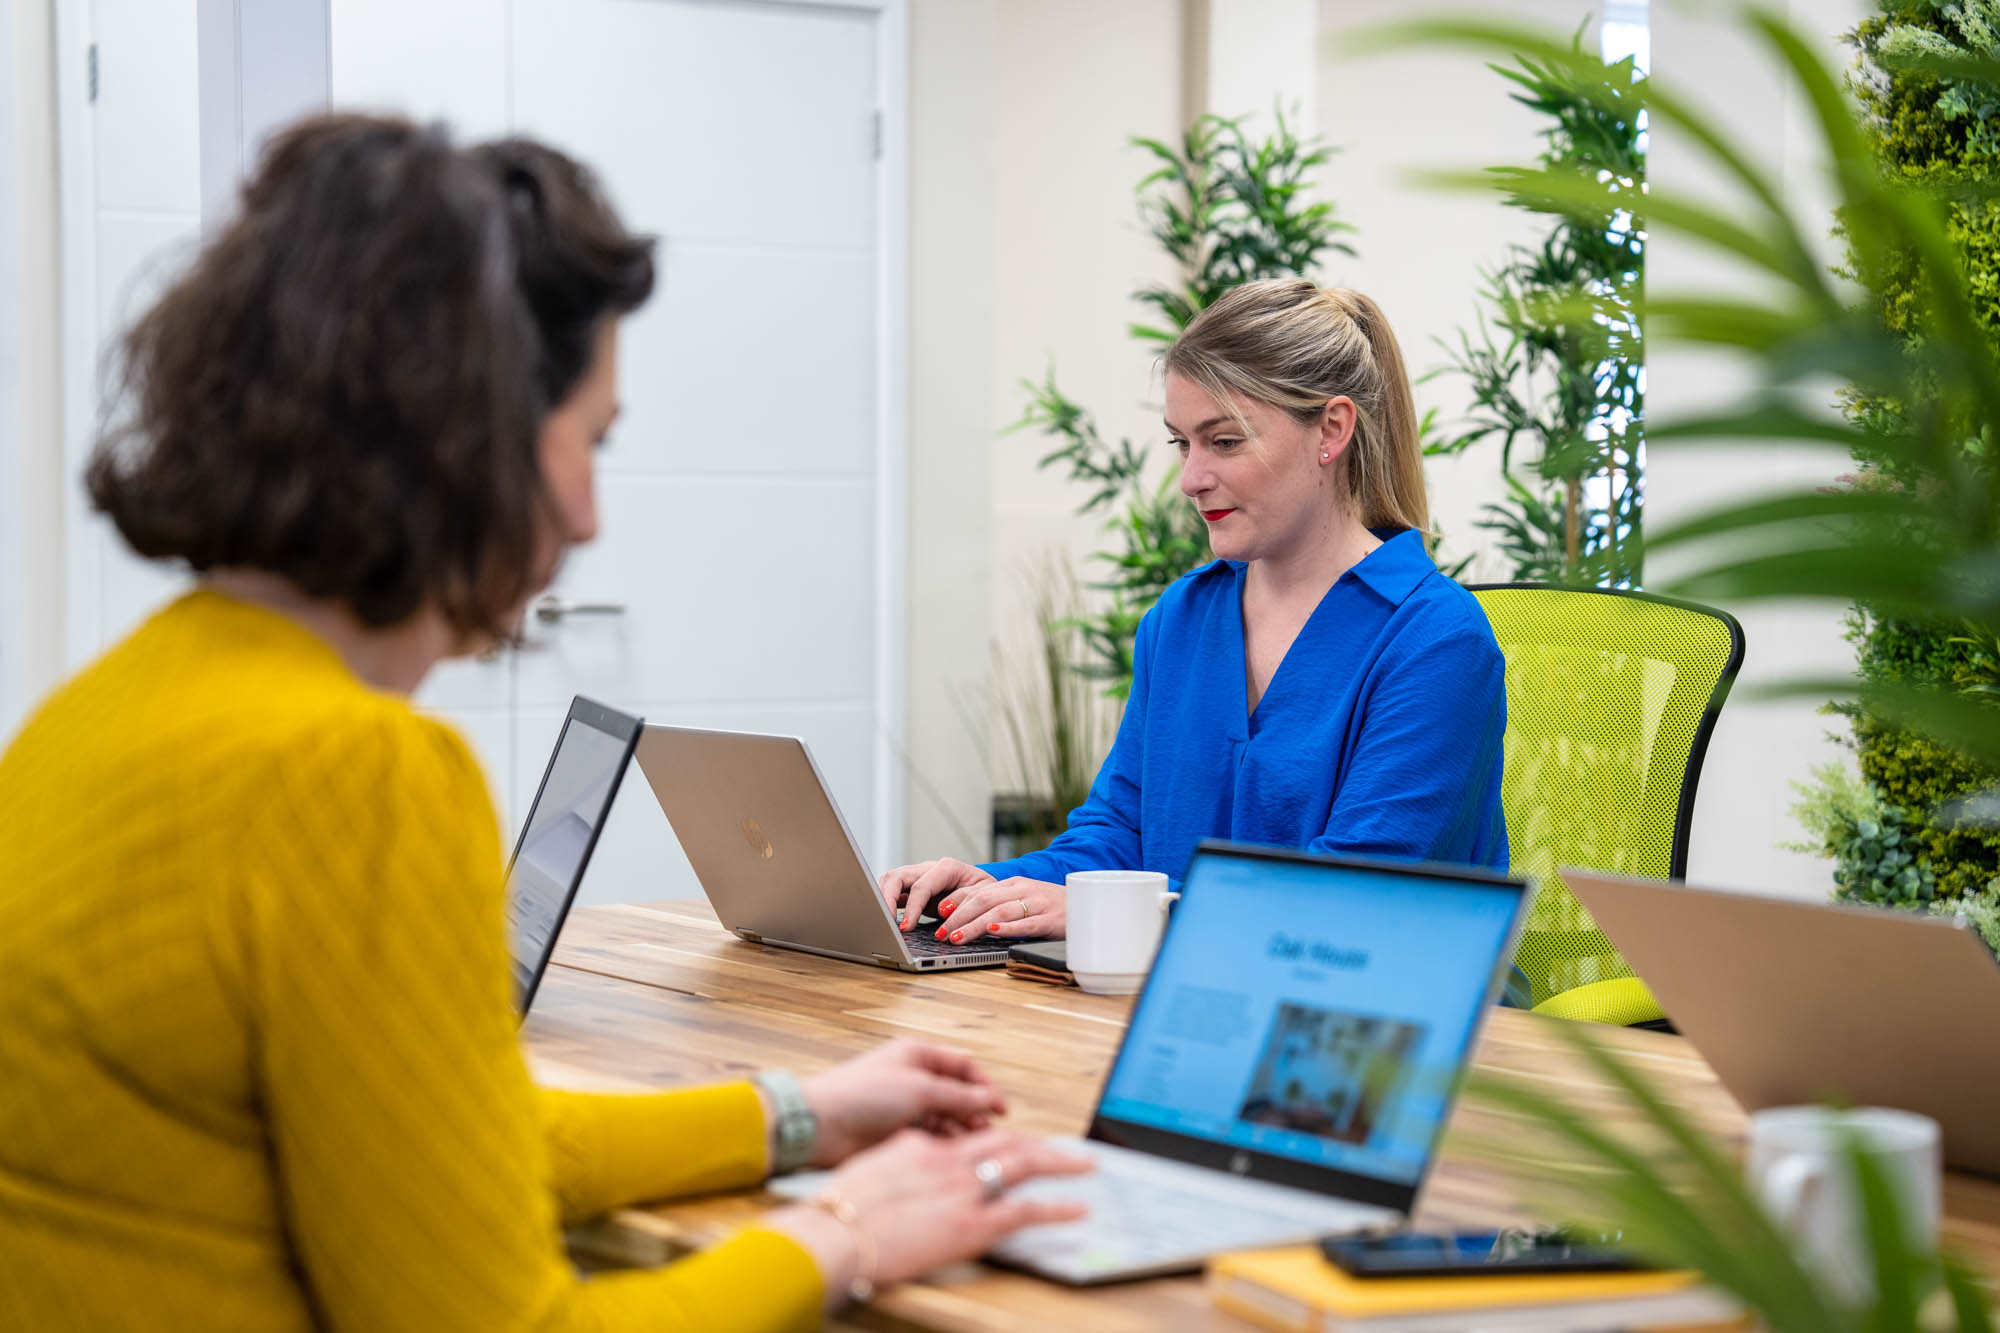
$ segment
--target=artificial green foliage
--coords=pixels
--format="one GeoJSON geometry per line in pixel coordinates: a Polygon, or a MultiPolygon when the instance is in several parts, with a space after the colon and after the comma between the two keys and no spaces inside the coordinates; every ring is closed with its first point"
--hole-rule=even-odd
{"type": "MultiPolygon", "coordinates": [[[[1862,112],[1862,126],[1886,181],[1939,196],[1944,236],[1971,299],[1970,310],[1990,346],[2000,342],[2000,205],[1962,193],[2000,187],[2000,91],[1980,80],[1946,77],[1911,66],[1911,61],[2000,57],[2000,0],[1890,0],[1848,36],[1863,58],[1849,85],[1862,112]]],[[[1953,801],[1993,786],[1994,773],[1957,748],[1899,725],[1873,703],[1882,690],[1914,688],[1954,692],[1974,701],[1994,697],[1997,655],[1992,635],[1961,619],[1886,615],[1863,604],[1855,606],[1848,622],[1863,688],[1857,700],[1836,708],[1849,717],[1860,775],[1883,805],[1903,812],[1909,849],[1944,901],[1982,893],[2000,870],[2000,833],[1968,826],[1951,813],[1953,801]]],[[[1916,347],[1928,336],[1924,316],[1927,297],[1920,258],[1907,247],[1891,247],[1880,264],[1872,297],[1884,329],[1916,347]]],[[[1851,391],[1843,399],[1851,420],[1895,440],[1911,414],[1928,411],[1929,380],[1915,377],[1887,392],[1851,391]]],[[[1899,903],[1899,882],[1872,883],[1871,845],[1835,824],[1817,849],[1834,860],[1841,896],[1899,903]]],[[[1910,473],[1899,448],[1880,449],[1867,437],[1855,453],[1862,488],[1923,487],[1924,478],[1910,473]]],[[[1984,430],[1956,442],[1967,467],[1991,471],[1984,430]]],[[[1921,528],[1896,539],[1923,542],[1921,528]]],[[[1843,272],[1857,273],[1860,263],[1851,257],[1843,272]]]]}
{"type": "MultiPolygon", "coordinates": [[[[1259,141],[1246,132],[1241,121],[1212,116],[1199,117],[1177,144],[1142,137],[1132,140],[1161,164],[1137,184],[1139,210],[1150,232],[1181,270],[1177,285],[1144,287],[1133,295],[1158,321],[1129,324],[1129,335],[1148,346],[1168,343],[1203,309],[1231,286],[1263,278],[1309,276],[1328,253],[1355,254],[1341,237],[1354,230],[1336,217],[1332,203],[1310,198],[1312,176],[1332,153],[1321,141],[1301,141],[1279,114],[1272,135],[1259,141]]],[[[1123,699],[1131,687],[1133,634],[1142,615],[1174,581],[1209,558],[1207,535],[1198,515],[1178,492],[1172,470],[1157,482],[1146,481],[1149,448],[1128,439],[1106,440],[1091,413],[1061,391],[1052,368],[1041,382],[1022,381],[1030,401],[1014,429],[1032,429],[1056,442],[1039,466],[1067,468],[1070,479],[1088,489],[1078,512],[1105,515],[1112,549],[1098,555],[1109,571],[1091,585],[1106,595],[1104,604],[1078,620],[1089,650],[1079,670],[1106,683],[1109,694],[1123,699]]]]}
{"type": "MultiPolygon", "coordinates": [[[[2000,836],[1990,829],[1955,819],[1950,813],[1952,801],[1992,788],[1993,777],[1953,747],[1858,711],[1853,720],[1858,761],[1863,779],[1888,800],[1911,812],[1912,849],[1928,873],[1935,877],[1938,895],[1947,899],[1982,890],[2000,875],[2000,836]]],[[[1844,854],[1836,852],[1836,880],[1853,871],[1844,854]]]]}
{"type": "Polygon", "coordinates": [[[1483,274],[1482,312],[1474,330],[1461,332],[1449,366],[1470,386],[1472,405],[1463,429],[1430,445],[1428,452],[1453,454],[1497,437],[1507,498],[1487,507],[1475,525],[1494,537],[1515,581],[1577,585],[1638,583],[1641,569],[1643,334],[1636,307],[1643,293],[1643,220],[1632,212],[1644,188],[1643,103],[1645,79],[1630,58],[1610,65],[1585,54],[1579,32],[1566,65],[1526,59],[1493,70],[1518,88],[1512,98],[1546,118],[1542,170],[1591,174],[1610,188],[1610,208],[1586,217],[1519,195],[1509,202],[1551,216],[1551,229],[1536,247],[1513,245],[1503,261],[1483,274]]]}
{"type": "MultiPolygon", "coordinates": [[[[1990,181],[2000,169],[2000,93],[1980,80],[1939,76],[1911,66],[1929,59],[2000,58],[2000,3],[1990,0],[1937,3],[1933,0],[1891,0],[1849,34],[1864,63],[1851,84],[1886,177],[1947,195],[1946,224],[1957,251],[1964,255],[1975,294],[1986,294],[1983,319],[1990,334],[2000,334],[2000,303],[1995,302],[1993,259],[2000,222],[1990,201],[1951,196],[1967,185],[1990,181]]],[[[1883,286],[1888,325],[1904,333],[1915,333],[1922,296],[1900,269],[1883,286]]]]}
{"type": "Polygon", "coordinates": [[[1015,856],[1043,848],[1066,827],[1068,813],[1081,804],[1110,745],[1118,711],[1077,669],[1089,652],[1084,639],[1080,588],[1067,565],[1052,563],[1042,568],[1032,584],[1037,635],[1032,659],[1026,663],[1002,661],[996,682],[1000,717],[1011,760],[1031,800],[1022,807],[1024,826],[1016,830],[1008,855],[1015,856]]]}
{"type": "Polygon", "coordinates": [[[1915,856],[1919,825],[1901,808],[1887,804],[1878,788],[1835,763],[1816,768],[1812,784],[1792,784],[1800,798],[1793,808],[1794,816],[1816,842],[1787,844],[1793,849],[1806,852],[1831,851],[1836,858],[1836,899],[1908,908],[1927,908],[1937,897],[1937,880],[1930,866],[1915,856]]]}
{"type": "Polygon", "coordinates": [[[1134,337],[1167,344],[1223,292],[1243,283],[1264,278],[1306,274],[1329,249],[1352,257],[1354,249],[1335,238],[1355,229],[1336,218],[1332,202],[1311,199],[1312,173],[1331,159],[1331,150],[1321,142],[1300,143],[1278,111],[1274,135],[1260,143],[1249,139],[1241,121],[1206,115],[1198,118],[1177,146],[1143,136],[1132,140],[1161,163],[1138,184],[1141,212],[1151,233],[1180,267],[1182,278],[1178,286],[1148,286],[1134,295],[1164,318],[1162,323],[1131,325],[1134,337]]]}
{"type": "Polygon", "coordinates": [[[1995,883],[1980,891],[1966,893],[1955,899],[1931,904],[1929,909],[1933,915],[1953,918],[1973,927],[1981,936],[1989,948],[2000,954],[2000,883],[1995,883]]]}
{"type": "MultiPolygon", "coordinates": [[[[2000,90],[1977,81],[1925,79],[1867,87],[1863,103],[1874,120],[1891,132],[1884,137],[1891,154],[1885,160],[1960,165],[1975,157],[1990,161],[2000,157],[2000,90]]],[[[1968,54],[1988,58],[2000,57],[2000,3],[1990,0],[1906,0],[1882,6],[1882,12],[1861,24],[1854,36],[1877,67],[1925,56],[1950,58],[1968,54]]]]}
{"type": "MultiPolygon", "coordinates": [[[[1706,188],[1699,193],[1649,191],[1644,209],[1649,232],[1680,234],[1732,263],[1730,279],[1708,290],[1647,294],[1642,311],[1651,343],[1694,347],[1726,364],[1724,379],[1748,390],[1702,417],[1647,421],[1649,450],[1684,442],[1843,452],[1876,460],[1880,485],[1779,487],[1648,531],[1648,554],[1681,547],[1689,570],[1661,590],[1701,600],[1818,600],[1924,625],[1954,625],[1977,646],[2000,642],[2000,482],[1978,446],[2000,434],[2000,364],[1983,302],[1950,235],[1947,195],[1886,168],[1815,43],[1768,9],[1743,8],[1741,25],[1771,58],[1815,141],[1802,159],[1828,164],[1824,183],[1841,214],[1852,286],[1838,285],[1809,240],[1824,224],[1789,202],[1802,194],[1762,164],[1768,125],[1727,126],[1668,82],[1648,80],[1647,116],[1685,141],[1706,188]],[[1825,412],[1825,384],[1847,383],[1859,402],[1895,405],[1843,419],[1825,412]],[[1900,283],[1917,296],[1894,326],[1889,299],[1900,283]]],[[[1875,1299],[1871,1308],[1852,1309],[1798,1262],[1784,1236],[1739,1182],[1736,1165],[1628,1067],[1577,1035],[1586,1055],[1654,1131],[1646,1143],[1609,1126],[1628,1117],[1579,1112],[1543,1087],[1512,1083],[1487,1091],[1519,1116],[1505,1150],[1518,1156],[1526,1127],[1554,1135],[1579,1167],[1571,1182],[1576,1213],[1621,1228],[1628,1243],[1665,1262],[1692,1267],[1742,1301],[1761,1327],[1795,1333],[1949,1328],[1978,1333],[1993,1329],[1988,1297],[1957,1263],[1903,1245],[1893,1200],[1863,1153],[1849,1160],[1865,1211],[1875,1299]]],[[[1903,678],[1868,682],[1866,707],[1874,715],[2000,769],[2000,712],[1981,691],[1903,678]]],[[[1427,40],[1581,66],[1564,41],[1504,22],[1470,19],[1406,23],[1377,37],[1385,44],[1427,40]]],[[[1602,182],[1581,172],[1507,172],[1501,188],[1589,218],[1617,206],[1602,182]]],[[[1898,72],[2000,90],[2000,59],[1919,51],[1895,58],[1898,72]]],[[[1952,905],[1970,920],[1994,907],[1984,896],[1952,905]]],[[[1824,697],[1829,681],[1792,679],[1791,691],[1824,697]]],[[[1492,188],[1490,173],[1445,178],[1458,186],[1492,188]]]]}

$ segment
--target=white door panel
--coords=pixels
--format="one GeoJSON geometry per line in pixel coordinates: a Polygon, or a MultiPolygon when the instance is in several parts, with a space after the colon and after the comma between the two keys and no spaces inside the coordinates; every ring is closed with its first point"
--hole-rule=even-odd
{"type": "Polygon", "coordinates": [[[509,131],[509,3],[503,0],[340,0],[331,6],[330,87],[333,105],[342,109],[394,111],[420,122],[444,120],[462,142],[501,136],[509,131]]]}
{"type": "Polygon", "coordinates": [[[427,709],[443,712],[455,712],[464,710],[509,712],[512,708],[513,696],[510,663],[503,656],[488,660],[473,658],[454,659],[439,663],[432,671],[415,697],[418,704],[427,709]]]}
{"type": "Polygon", "coordinates": [[[100,92],[94,107],[96,204],[99,210],[138,210],[198,214],[200,203],[198,69],[196,50],[196,0],[93,0],[100,92]]]}
{"type": "Polygon", "coordinates": [[[484,771],[490,796],[494,802],[504,855],[512,850],[517,807],[513,801],[512,778],[515,767],[513,717],[506,712],[452,715],[446,719],[465,737],[484,771]]]}
{"type": "Polygon", "coordinates": [[[872,251],[806,251],[669,239],[662,247],[658,286],[653,301],[630,322],[622,335],[624,411],[602,459],[607,470],[839,475],[872,481],[876,465],[874,263],[872,251]]]}
{"type": "Polygon", "coordinates": [[[873,111],[876,105],[876,29],[871,16],[779,6],[586,0],[517,0],[515,7],[515,122],[520,129],[586,153],[629,215],[673,238],[870,249],[875,245],[873,111]]]}
{"type": "MultiPolygon", "coordinates": [[[[573,693],[663,721],[804,735],[817,753],[852,827],[867,845],[876,833],[878,372],[876,167],[873,140],[878,31],[873,16],[779,5],[677,3],[672,0],[514,0],[511,67],[514,126],[591,164],[629,227],[660,238],[655,299],[627,325],[621,347],[621,416],[600,459],[600,538],[571,556],[552,594],[560,602],[620,606],[623,611],[527,622],[528,647],[515,655],[517,716],[512,812],[522,819],[573,693]]],[[[591,902],[698,896],[698,886],[642,780],[622,789],[581,895],[591,902]]]]}
{"type": "MultiPolygon", "coordinates": [[[[120,341],[124,332],[182,272],[194,255],[199,235],[199,222],[191,215],[146,212],[100,211],[97,229],[97,316],[102,346],[98,370],[102,392],[99,411],[114,410],[112,397],[123,369],[120,341]]],[[[99,549],[94,586],[86,590],[99,626],[100,644],[106,647],[124,637],[154,611],[185,589],[190,581],[182,568],[140,559],[131,553],[108,521],[93,515],[88,521],[99,549]]],[[[72,484],[82,485],[80,472],[72,484]]]]}
{"type": "Polygon", "coordinates": [[[114,356],[122,332],[176,280],[194,258],[199,241],[199,220],[192,214],[182,214],[101,210],[97,228],[98,318],[108,359],[114,356]]]}
{"type": "Polygon", "coordinates": [[[710,703],[767,700],[869,703],[874,689],[873,490],[865,484],[619,476],[601,481],[602,537],[573,554],[557,583],[555,596],[574,601],[613,601],[631,608],[626,615],[577,615],[552,628],[530,624],[539,646],[519,653],[519,701],[523,707],[562,707],[578,691],[601,699],[710,703]]]}
{"type": "Polygon", "coordinates": [[[115,548],[116,558],[101,563],[99,593],[106,647],[124,638],[154,613],[192,586],[184,571],[173,566],[138,559],[130,554],[107,520],[95,519],[102,529],[105,546],[115,548]]]}
{"type": "MultiPolygon", "coordinates": [[[[84,233],[94,299],[87,308],[89,363],[82,368],[94,392],[67,457],[68,485],[81,488],[85,455],[113,404],[123,331],[182,270],[193,254],[199,233],[198,96],[194,0],[94,0],[91,12],[100,90],[92,109],[91,210],[87,219],[65,223],[69,238],[84,233]]],[[[89,513],[86,500],[70,512],[80,529],[66,545],[73,556],[67,605],[72,621],[70,669],[78,669],[187,585],[182,572],[139,559],[127,549],[109,522],[89,513]]]]}
{"type": "Polygon", "coordinates": [[[422,710],[441,716],[460,728],[471,741],[499,813],[503,838],[510,833],[516,808],[512,802],[515,756],[511,653],[490,660],[458,659],[437,664],[413,700],[422,710]]]}
{"type": "MultiPolygon", "coordinates": [[[[682,707],[646,712],[646,722],[800,736],[807,743],[849,827],[878,873],[887,867],[874,865],[868,836],[874,820],[872,711],[852,708],[682,707]]],[[[578,895],[578,904],[702,898],[702,890],[635,760],[627,774],[578,895]]],[[[538,710],[521,716],[522,738],[513,804],[517,824],[526,814],[564,718],[564,711],[538,710]]]]}

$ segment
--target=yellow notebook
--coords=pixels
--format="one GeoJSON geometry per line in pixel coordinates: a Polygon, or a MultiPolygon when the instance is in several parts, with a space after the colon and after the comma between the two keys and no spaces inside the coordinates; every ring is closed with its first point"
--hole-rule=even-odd
{"type": "Polygon", "coordinates": [[[1326,1260],[1315,1247],[1299,1247],[1220,1256],[1209,1267],[1209,1288],[1214,1304],[1263,1327],[1290,1333],[1338,1333],[1342,1330],[1461,1328],[1476,1311],[1478,1327],[1560,1328],[1572,1316],[1579,1326],[1603,1326],[1606,1319],[1652,1328],[1716,1324],[1734,1316],[1731,1304],[1686,1272],[1597,1273],[1389,1278],[1353,1278],[1326,1260]]]}

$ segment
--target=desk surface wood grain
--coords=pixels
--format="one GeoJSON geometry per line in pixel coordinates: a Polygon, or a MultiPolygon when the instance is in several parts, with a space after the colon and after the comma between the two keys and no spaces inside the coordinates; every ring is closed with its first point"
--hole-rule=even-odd
{"type": "MultiPolygon", "coordinates": [[[[626,1090],[734,1078],[771,1065],[809,1073],[899,1035],[952,1044],[976,1057],[1008,1094],[1011,1125],[1037,1134],[1081,1134],[1124,1025],[1130,1001],[1009,978],[998,968],[917,976],[744,943],[719,928],[705,902],[584,908],[572,913],[524,1031],[537,1076],[553,1086],[626,1090]]],[[[1006,1333],[1047,1328],[1240,1330],[1247,1326],[1210,1308],[1198,1278],[1165,1279],[1080,1291],[970,1263],[887,1292],[847,1318],[857,1327],[1006,1333]]],[[[1417,1212],[1420,1225],[1469,1226],[1520,1223],[1519,1176],[1470,1151],[1470,1144],[1520,1140],[1519,1128],[1496,1110],[1461,1102],[1417,1212]]],[[[714,1240],[773,1204],[770,1196],[754,1193],[627,1210],[576,1237],[589,1253],[609,1260],[653,1264],[714,1240]]],[[[1561,1041],[1552,1020],[1500,1009],[1491,1015],[1476,1056],[1480,1069],[1543,1081],[1610,1125],[1626,1119],[1619,1102],[1561,1041]]],[[[1601,1028],[1596,1034],[1647,1073],[1698,1121],[1725,1139],[1740,1140],[1744,1116],[1691,1045],[1676,1036],[1601,1028]]],[[[1946,1183],[1946,1236],[1958,1247],[2000,1274],[2000,1182],[1953,1176],[1946,1183]]]]}

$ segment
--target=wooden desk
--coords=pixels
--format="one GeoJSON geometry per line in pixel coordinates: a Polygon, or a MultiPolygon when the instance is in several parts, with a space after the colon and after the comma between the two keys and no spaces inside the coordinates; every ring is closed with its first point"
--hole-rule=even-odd
{"type": "MultiPolygon", "coordinates": [[[[949,1044],[973,1053],[1009,1095],[1011,1125],[1043,1135],[1081,1133],[1123,1026],[1130,1001],[1008,978],[997,968],[920,977],[746,944],[720,930],[705,902],[583,908],[572,914],[524,1031],[538,1076],[556,1087],[632,1089],[739,1077],[766,1065],[811,1072],[901,1034],[949,1044]]],[[[1197,1278],[1165,1279],[1082,1292],[979,1265],[968,1265],[888,1291],[849,1319],[867,1328],[1002,1331],[1056,1328],[1238,1330],[1249,1327],[1210,1308],[1197,1278]]],[[[624,1212],[586,1234],[590,1249],[632,1263],[656,1264],[715,1239],[774,1202],[752,1193],[624,1212]]],[[[1524,1221],[1499,1173],[1453,1146],[1472,1135],[1490,1139],[1506,1128],[1498,1112],[1461,1104],[1441,1159],[1421,1199],[1417,1220],[1427,1225],[1478,1226],[1524,1221]]],[[[1606,1123],[1620,1118],[1613,1098],[1556,1037],[1551,1020],[1501,1009],[1492,1015],[1476,1057],[1482,1067],[1566,1085],[1577,1106],[1596,1106],[1606,1123]]],[[[1682,1106],[1719,1135],[1740,1138],[1744,1116],[1687,1041],[1662,1034],[1605,1028],[1597,1035],[1654,1076],[1682,1106]]],[[[2000,1183],[1952,1176],[1946,1186],[1947,1236],[2000,1274],[2000,1183]]]]}

